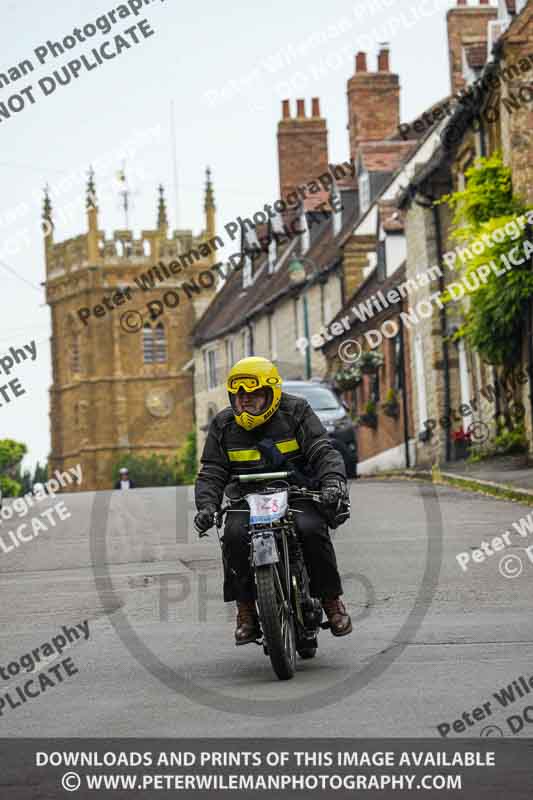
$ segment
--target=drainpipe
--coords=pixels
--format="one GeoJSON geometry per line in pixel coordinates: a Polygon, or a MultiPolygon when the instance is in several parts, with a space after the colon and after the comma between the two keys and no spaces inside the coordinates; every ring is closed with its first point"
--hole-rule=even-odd
{"type": "Polygon", "coordinates": [[[400,344],[401,376],[402,403],[403,407],[403,427],[404,435],[405,457],[406,468],[410,468],[409,438],[408,423],[408,403],[407,392],[406,369],[404,328],[402,315],[404,304],[402,299],[400,306],[399,328],[400,344]]]}

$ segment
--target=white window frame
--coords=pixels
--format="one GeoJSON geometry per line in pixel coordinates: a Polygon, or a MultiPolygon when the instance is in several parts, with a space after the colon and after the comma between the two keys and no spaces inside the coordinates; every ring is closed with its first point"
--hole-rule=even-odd
{"type": "Polygon", "coordinates": [[[414,341],[415,372],[416,378],[419,431],[422,432],[426,430],[424,423],[428,418],[428,410],[425,378],[424,357],[424,351],[422,338],[420,334],[417,334],[414,341]]]}
{"type": "Polygon", "coordinates": [[[235,337],[231,336],[226,339],[225,345],[226,355],[226,360],[228,371],[232,367],[235,362],[235,357],[234,338],[235,337]]]}
{"type": "Polygon", "coordinates": [[[243,289],[246,289],[253,284],[252,266],[252,258],[247,254],[244,256],[243,271],[242,275],[243,279],[243,289]]]}
{"type": "Polygon", "coordinates": [[[336,180],[334,180],[331,190],[331,201],[332,209],[334,209],[334,205],[337,205],[337,199],[338,201],[339,210],[333,210],[332,216],[333,218],[333,233],[336,237],[340,232],[342,228],[342,199],[341,194],[338,188],[336,180]]]}
{"type": "MultiPolygon", "coordinates": [[[[467,354],[464,341],[461,338],[458,343],[459,369],[461,403],[465,405],[469,405],[471,397],[470,372],[469,374],[467,354]]],[[[463,416],[462,422],[463,432],[467,432],[472,421],[470,416],[463,416]]]]}
{"type": "Polygon", "coordinates": [[[301,255],[303,255],[309,250],[311,237],[310,236],[310,231],[307,218],[303,205],[300,217],[300,225],[303,232],[301,235],[301,255]]]}
{"type": "Polygon", "coordinates": [[[218,347],[211,347],[204,350],[204,362],[206,377],[206,385],[208,391],[214,390],[218,385],[218,367],[219,365],[217,356],[218,354],[218,347]]]}
{"type": "Polygon", "coordinates": [[[274,318],[275,312],[268,315],[268,323],[269,343],[270,359],[275,361],[278,357],[277,346],[277,331],[276,326],[274,322],[274,318]]]}
{"type": "Polygon", "coordinates": [[[275,270],[275,266],[277,258],[277,244],[276,240],[274,236],[271,237],[268,248],[268,274],[272,274],[275,270]]]}
{"type": "Polygon", "coordinates": [[[359,189],[360,215],[364,214],[370,206],[370,183],[369,174],[366,170],[360,173],[358,181],[359,189]]]}

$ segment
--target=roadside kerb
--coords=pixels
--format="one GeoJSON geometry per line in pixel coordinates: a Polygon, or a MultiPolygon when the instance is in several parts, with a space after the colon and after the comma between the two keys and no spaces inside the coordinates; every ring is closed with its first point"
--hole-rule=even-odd
{"type": "Polygon", "coordinates": [[[432,470],[393,470],[371,475],[360,476],[360,480],[383,479],[396,479],[429,481],[438,485],[448,485],[501,499],[533,506],[533,491],[515,487],[509,484],[503,484],[472,477],[463,477],[454,473],[444,472],[436,468],[432,470]]]}

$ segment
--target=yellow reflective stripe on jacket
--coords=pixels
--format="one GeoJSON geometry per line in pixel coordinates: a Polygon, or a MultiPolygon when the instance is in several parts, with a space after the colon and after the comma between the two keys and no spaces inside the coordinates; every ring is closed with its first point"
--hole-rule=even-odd
{"type": "Polygon", "coordinates": [[[228,456],[231,461],[256,461],[261,459],[261,453],[257,450],[235,450],[231,451],[228,451],[228,456]]]}
{"type": "Polygon", "coordinates": [[[296,439],[289,439],[291,440],[281,441],[276,443],[277,447],[281,453],[287,453],[295,451],[299,449],[298,443],[296,439]]]}

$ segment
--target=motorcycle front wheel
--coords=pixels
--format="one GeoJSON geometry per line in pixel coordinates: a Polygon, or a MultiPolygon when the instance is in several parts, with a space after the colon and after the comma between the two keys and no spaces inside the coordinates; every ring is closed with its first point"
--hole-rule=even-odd
{"type": "Polygon", "coordinates": [[[275,673],[280,680],[288,680],[294,676],[296,668],[296,641],[293,617],[291,611],[290,606],[282,591],[280,583],[275,573],[276,565],[267,565],[256,568],[257,601],[259,609],[261,624],[268,653],[275,673]]]}

